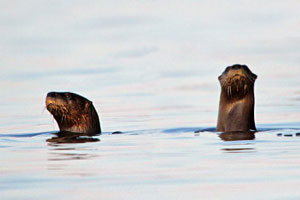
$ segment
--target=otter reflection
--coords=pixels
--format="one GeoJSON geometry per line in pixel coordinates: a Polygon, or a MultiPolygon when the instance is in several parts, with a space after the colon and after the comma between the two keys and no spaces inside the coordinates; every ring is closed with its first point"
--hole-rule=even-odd
{"type": "Polygon", "coordinates": [[[256,152],[256,149],[254,148],[224,148],[220,150],[224,151],[226,153],[252,153],[256,152]]]}
{"type": "Polygon", "coordinates": [[[78,133],[62,131],[54,134],[56,135],[56,136],[46,140],[47,142],[52,143],[57,143],[55,144],[64,143],[81,143],[94,142],[98,142],[101,141],[97,138],[94,138],[91,136],[95,136],[99,134],[88,134],[78,133]]]}
{"type": "Polygon", "coordinates": [[[254,140],[255,138],[255,132],[253,131],[235,131],[233,132],[225,132],[220,134],[219,136],[222,140],[227,141],[244,140],[254,140]]]}

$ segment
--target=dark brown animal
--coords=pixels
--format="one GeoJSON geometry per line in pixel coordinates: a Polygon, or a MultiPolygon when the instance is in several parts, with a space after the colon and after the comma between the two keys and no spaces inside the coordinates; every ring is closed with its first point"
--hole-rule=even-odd
{"type": "Polygon", "coordinates": [[[254,92],[254,85],[257,75],[251,72],[249,68],[245,65],[236,64],[228,67],[225,70],[218,78],[221,86],[221,91],[218,117],[217,128],[217,132],[228,132],[256,130],[254,118],[254,107],[255,103],[254,92]]]}
{"type": "Polygon", "coordinates": [[[98,115],[91,101],[77,94],[68,92],[51,92],[47,94],[46,101],[46,106],[48,111],[52,114],[58,125],[61,132],[66,132],[83,133],[89,135],[101,134],[100,124],[98,115]]]}

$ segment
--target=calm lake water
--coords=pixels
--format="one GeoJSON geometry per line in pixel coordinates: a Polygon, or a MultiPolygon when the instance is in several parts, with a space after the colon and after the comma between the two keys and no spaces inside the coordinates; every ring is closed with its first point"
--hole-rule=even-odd
{"type": "Polygon", "coordinates": [[[127,1],[123,0],[107,1],[35,1],[11,1],[1,0],[0,5],[0,86],[1,90],[0,99],[0,200],[31,199],[129,199],[300,199],[300,137],[295,135],[300,132],[300,40],[299,11],[300,1],[258,1],[242,0],[238,4],[226,1],[127,1]],[[227,66],[236,63],[247,64],[258,77],[255,87],[256,102],[255,117],[259,131],[254,140],[223,141],[215,132],[193,133],[198,129],[216,126],[220,88],[217,78],[227,66]],[[98,141],[83,143],[61,144],[48,141],[58,129],[57,124],[45,108],[45,96],[50,91],[71,91],[82,95],[92,100],[100,116],[103,135],[94,137],[98,141]],[[112,131],[123,131],[124,134],[111,135],[112,131]]]}

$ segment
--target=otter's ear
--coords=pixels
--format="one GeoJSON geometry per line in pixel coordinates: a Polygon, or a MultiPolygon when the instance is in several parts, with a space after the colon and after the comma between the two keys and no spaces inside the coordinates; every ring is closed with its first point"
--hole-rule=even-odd
{"type": "Polygon", "coordinates": [[[257,79],[257,75],[253,73],[252,74],[254,79],[256,80],[257,79]]]}
{"type": "Polygon", "coordinates": [[[85,105],[86,110],[87,109],[90,108],[91,104],[92,106],[92,101],[87,101],[85,105]]]}

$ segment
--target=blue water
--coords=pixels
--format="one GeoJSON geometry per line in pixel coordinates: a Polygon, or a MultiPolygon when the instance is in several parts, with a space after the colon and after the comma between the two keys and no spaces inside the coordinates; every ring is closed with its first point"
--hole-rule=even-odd
{"type": "Polygon", "coordinates": [[[299,153],[300,111],[299,18],[299,1],[258,2],[242,0],[238,4],[226,1],[126,1],[122,0],[110,1],[56,1],[0,1],[0,90],[0,199],[109,199],[300,199],[299,153]],[[258,77],[255,86],[255,118],[259,131],[253,140],[223,141],[215,131],[194,132],[200,129],[216,127],[220,88],[217,78],[227,66],[237,63],[246,64],[258,77]],[[92,101],[99,114],[103,134],[86,143],[57,143],[52,140],[58,130],[57,124],[45,108],[45,95],[51,91],[70,91],[83,95],[92,101]],[[110,134],[120,130],[125,134],[110,134]]]}
{"type": "Polygon", "coordinates": [[[53,133],[9,135],[1,135],[0,140],[2,145],[0,147],[2,161],[0,165],[2,170],[0,185],[2,199],[38,199],[41,195],[47,199],[55,198],[62,199],[68,198],[75,199],[89,198],[94,199],[102,198],[109,199],[135,199],[186,198],[190,199],[205,198],[213,199],[218,198],[239,198],[272,199],[299,198],[299,147],[300,137],[295,135],[300,128],[288,129],[287,128],[258,132],[254,140],[222,141],[215,132],[209,132],[193,133],[197,128],[189,127],[159,130],[143,130],[114,135],[107,133],[93,137],[101,140],[97,142],[64,144],[45,141],[54,136],[53,133]],[[276,136],[278,132],[286,134],[292,134],[292,137],[276,136]]]}

